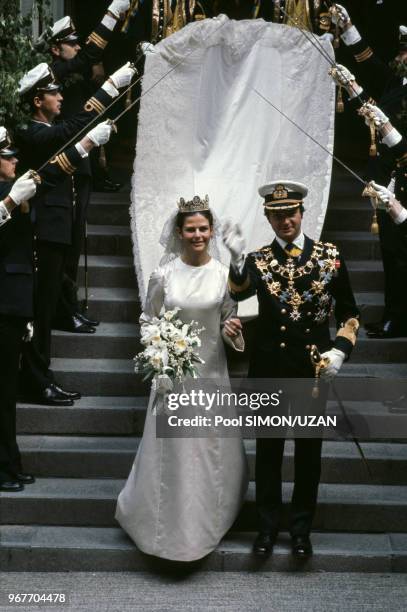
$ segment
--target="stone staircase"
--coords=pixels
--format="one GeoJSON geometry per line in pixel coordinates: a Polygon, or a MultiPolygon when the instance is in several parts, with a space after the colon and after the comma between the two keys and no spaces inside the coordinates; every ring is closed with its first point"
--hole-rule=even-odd
{"type": "MultiPolygon", "coordinates": [[[[140,554],[114,521],[115,501],[131,466],[142,433],[148,389],[134,374],[132,358],[138,349],[138,319],[140,308],[131,254],[127,191],[115,195],[93,194],[89,220],[90,313],[103,321],[94,336],[84,336],[55,332],[53,343],[54,358],[53,367],[62,386],[82,391],[84,397],[71,408],[58,408],[25,404],[18,406],[18,430],[25,468],[37,475],[37,482],[18,494],[0,494],[0,567],[10,571],[110,571],[143,570],[151,568],[151,560],[140,554]]],[[[304,569],[332,571],[407,571],[407,446],[400,441],[366,442],[362,444],[373,473],[371,480],[352,442],[324,442],[322,478],[313,539],[315,553],[304,569]]],[[[354,289],[365,321],[377,319],[381,314],[383,278],[377,238],[369,233],[370,217],[369,205],[357,197],[359,186],[340,171],[336,170],[323,238],[337,243],[348,263],[354,289]]],[[[298,568],[291,557],[288,534],[283,532],[271,559],[259,560],[251,556],[251,545],[256,526],[253,483],[255,448],[253,439],[246,443],[252,480],[246,501],[233,530],[213,554],[198,565],[207,570],[285,570],[298,568]]],[[[407,372],[407,342],[403,339],[384,341],[368,340],[362,331],[350,363],[345,366],[344,373],[359,376],[404,377],[407,372]]],[[[288,442],[284,470],[286,500],[292,488],[293,444],[288,442]]],[[[245,360],[231,363],[232,375],[244,372],[245,360]]]]}

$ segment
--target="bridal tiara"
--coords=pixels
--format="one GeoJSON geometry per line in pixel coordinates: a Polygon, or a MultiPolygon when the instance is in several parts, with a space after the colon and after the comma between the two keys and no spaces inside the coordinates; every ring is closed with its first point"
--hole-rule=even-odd
{"type": "Polygon", "coordinates": [[[182,213],[191,212],[197,212],[207,210],[209,210],[209,198],[207,194],[203,200],[198,196],[194,196],[192,200],[188,201],[181,197],[177,205],[178,205],[179,212],[184,212],[182,213]]]}

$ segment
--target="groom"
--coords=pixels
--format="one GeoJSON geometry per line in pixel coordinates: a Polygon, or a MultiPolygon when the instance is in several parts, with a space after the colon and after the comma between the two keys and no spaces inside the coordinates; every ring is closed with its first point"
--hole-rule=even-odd
{"type": "MultiPolygon", "coordinates": [[[[224,229],[224,241],[231,254],[229,281],[231,295],[238,301],[246,299],[257,293],[259,313],[249,368],[249,378],[314,378],[314,370],[310,357],[310,346],[314,344],[329,362],[320,375],[328,379],[335,376],[355,345],[359,315],[344,262],[335,245],[315,241],[304,235],[301,227],[304,210],[303,202],[308,190],[302,183],[279,180],[260,187],[259,193],[264,199],[264,213],[276,236],[272,243],[244,257],[244,242],[239,227],[227,225],[224,229]],[[334,312],[338,330],[334,342],[330,341],[329,318],[334,300],[334,312]]],[[[264,555],[271,554],[279,530],[282,507],[282,489],[281,470],[285,439],[258,438],[256,450],[256,501],[259,523],[259,533],[254,544],[254,553],[264,555]]],[[[292,539],[292,553],[298,557],[307,557],[313,553],[309,536],[315,510],[320,477],[322,439],[295,438],[295,478],[291,509],[290,531],[292,539]]]]}

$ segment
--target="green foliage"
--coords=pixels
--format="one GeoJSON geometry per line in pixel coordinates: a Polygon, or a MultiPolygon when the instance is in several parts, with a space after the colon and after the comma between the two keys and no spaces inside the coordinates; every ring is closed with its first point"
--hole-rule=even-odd
{"type": "Polygon", "coordinates": [[[26,124],[29,113],[28,105],[21,103],[17,91],[19,81],[24,74],[40,62],[49,62],[48,54],[35,49],[32,38],[32,20],[39,17],[43,29],[52,23],[49,0],[35,0],[31,13],[23,18],[20,12],[20,2],[16,0],[0,0],[0,38],[1,42],[0,57],[0,125],[5,125],[12,133],[16,128],[26,124]]]}

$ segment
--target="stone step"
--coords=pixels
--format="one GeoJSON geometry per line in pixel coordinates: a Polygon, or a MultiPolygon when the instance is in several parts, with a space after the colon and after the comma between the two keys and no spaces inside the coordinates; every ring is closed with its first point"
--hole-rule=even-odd
{"type": "MultiPolygon", "coordinates": [[[[90,286],[95,287],[113,287],[132,288],[137,290],[137,282],[134,267],[133,258],[129,257],[94,255],[88,256],[88,281],[90,286]]],[[[84,257],[81,256],[79,268],[78,284],[83,286],[85,283],[85,272],[84,257]]]]}
{"type": "Polygon", "coordinates": [[[130,228],[129,226],[99,225],[94,225],[88,224],[88,255],[101,255],[132,256],[132,250],[130,228]]]}
{"type": "Polygon", "coordinates": [[[19,434],[46,434],[69,435],[120,436],[141,435],[143,430],[145,414],[148,402],[148,396],[132,396],[128,397],[106,396],[87,396],[79,400],[71,407],[58,407],[24,403],[18,403],[17,408],[17,430],[19,434]]]}
{"type": "MultiPolygon", "coordinates": [[[[22,453],[24,468],[38,477],[89,478],[126,478],[132,465],[140,441],[139,437],[108,436],[104,437],[92,436],[31,436],[19,436],[19,446],[22,453]]],[[[341,442],[325,441],[323,447],[323,457],[321,482],[330,483],[354,484],[358,483],[394,485],[407,485],[407,448],[405,444],[384,443],[362,443],[362,447],[372,473],[372,481],[360,457],[354,442],[341,442]]],[[[283,479],[290,482],[293,478],[293,464],[294,446],[292,441],[286,441],[286,459],[283,470],[283,479]]],[[[255,440],[244,440],[250,468],[250,478],[254,481],[255,440]]]]}
{"type": "MultiPolygon", "coordinates": [[[[85,396],[71,407],[58,407],[24,403],[19,403],[17,407],[17,430],[19,434],[31,435],[118,436],[141,436],[143,429],[146,409],[148,404],[148,396],[121,397],[99,396],[85,396]]],[[[360,401],[346,400],[345,406],[349,417],[369,423],[369,436],[365,439],[370,442],[375,439],[381,443],[394,439],[390,432],[401,432],[405,430],[405,412],[388,410],[380,401],[370,401],[365,398],[360,401]]],[[[329,415],[339,414],[340,410],[336,402],[329,399],[327,409],[329,415]]]]}
{"type": "Polygon", "coordinates": [[[323,241],[331,242],[337,245],[343,257],[347,260],[368,260],[381,259],[380,245],[378,236],[368,232],[348,231],[338,231],[324,231],[321,237],[323,241]]]}
{"type": "MultiPolygon", "coordinates": [[[[95,334],[74,334],[57,330],[53,332],[52,355],[60,358],[131,359],[143,348],[139,343],[139,325],[135,323],[106,323],[102,322],[97,329],[95,334]]],[[[352,354],[352,363],[367,363],[375,361],[379,358],[385,363],[407,363],[407,338],[400,338],[390,339],[386,341],[368,338],[364,329],[360,329],[357,344],[352,354]]],[[[231,355],[230,360],[231,365],[234,363],[247,364],[251,348],[250,332],[243,332],[247,343],[247,350],[245,355],[239,354],[231,355]]],[[[96,311],[91,303],[90,310],[92,314],[96,311]]],[[[331,329],[331,337],[335,337],[335,329],[331,329]]]]}
{"type": "Polygon", "coordinates": [[[365,203],[359,204],[358,202],[352,203],[347,199],[343,202],[334,201],[329,203],[323,227],[324,231],[346,231],[348,230],[370,232],[372,220],[372,209],[370,205],[365,203]]]}
{"type": "MultiPolygon", "coordinates": [[[[26,487],[24,491],[17,493],[1,492],[0,524],[41,525],[110,526],[115,525],[114,514],[117,497],[124,484],[124,480],[110,479],[52,478],[38,478],[35,483],[26,487]]],[[[344,484],[326,484],[322,483],[319,488],[318,505],[314,522],[314,528],[321,531],[374,532],[407,532],[407,525],[405,519],[407,508],[407,486],[344,484]]],[[[254,500],[254,483],[251,483],[241,512],[235,524],[235,530],[252,531],[256,529],[257,521],[254,500]]],[[[284,483],[283,488],[284,511],[283,516],[283,527],[286,527],[289,509],[288,502],[292,492],[292,483],[284,483]]]]}
{"type": "MultiPolygon", "coordinates": [[[[126,534],[119,527],[83,527],[4,525],[0,527],[0,560],[3,571],[16,572],[88,571],[93,572],[131,571],[162,572],[166,564],[141,553],[126,534]]],[[[289,534],[284,532],[280,534],[272,556],[267,559],[256,558],[252,553],[253,533],[231,532],[208,557],[193,566],[202,571],[299,571],[366,572],[407,572],[407,535],[402,533],[367,534],[363,533],[312,533],[314,554],[307,562],[297,563],[291,555],[289,534]]]]}
{"type": "MultiPolygon", "coordinates": [[[[140,377],[135,375],[133,361],[129,359],[78,359],[56,358],[51,361],[51,366],[56,375],[56,379],[61,386],[68,390],[78,390],[84,395],[128,396],[133,395],[145,395],[148,391],[148,384],[140,382],[140,377]]],[[[407,369],[407,363],[385,364],[380,363],[346,363],[341,370],[340,376],[346,376],[362,378],[374,378],[385,379],[390,378],[404,380],[407,369]]],[[[247,370],[243,364],[238,363],[231,371],[231,376],[242,378],[247,377],[247,370]]]]}
{"type": "Polygon", "coordinates": [[[118,197],[114,199],[92,198],[90,205],[88,209],[87,217],[90,224],[101,225],[113,225],[130,226],[130,194],[126,193],[120,193],[118,197]]]}
{"type": "Polygon", "coordinates": [[[383,292],[384,286],[384,276],[382,262],[378,260],[363,260],[357,261],[349,260],[346,263],[350,278],[352,287],[355,292],[383,292]]]}
{"type": "MultiPolygon", "coordinates": [[[[88,294],[89,313],[98,320],[105,322],[110,322],[115,321],[123,323],[138,321],[140,314],[140,303],[137,289],[118,287],[88,287],[88,294]]],[[[79,291],[79,298],[84,299],[85,295],[85,291],[82,286],[79,291]]]]}

